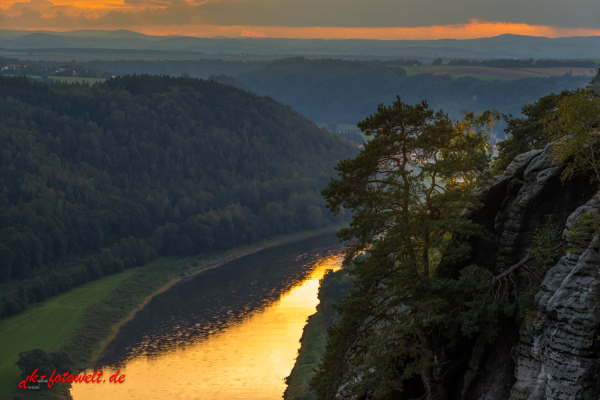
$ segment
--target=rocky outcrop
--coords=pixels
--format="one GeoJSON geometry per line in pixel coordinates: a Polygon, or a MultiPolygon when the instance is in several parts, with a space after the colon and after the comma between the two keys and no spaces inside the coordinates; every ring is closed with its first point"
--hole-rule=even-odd
{"type": "MultiPolygon", "coordinates": [[[[599,341],[595,340],[600,328],[600,240],[590,237],[586,247],[564,255],[558,264],[549,270],[535,299],[538,318],[518,328],[511,319],[502,323],[503,330],[497,343],[478,346],[471,344],[471,358],[462,380],[453,387],[453,398],[470,400],[565,399],[583,399],[583,392],[592,385],[593,376],[598,372],[599,341]]],[[[519,155],[501,176],[496,177],[477,190],[476,194],[483,206],[474,206],[464,212],[466,216],[484,227],[484,237],[472,240],[473,253],[470,259],[460,265],[440,265],[438,273],[442,276],[455,276],[464,265],[477,264],[497,275],[523,258],[531,247],[536,228],[550,223],[567,229],[574,224],[581,213],[600,210],[600,196],[594,196],[599,183],[591,181],[589,176],[583,176],[564,182],[560,180],[562,169],[550,156],[550,147],[519,155]]]]}
{"type": "MultiPolygon", "coordinates": [[[[510,400],[566,399],[582,399],[586,389],[592,388],[600,366],[598,340],[596,340],[600,326],[600,241],[598,236],[592,236],[582,248],[580,244],[570,242],[569,246],[573,251],[565,254],[557,265],[549,270],[536,296],[537,318],[523,325],[521,332],[521,339],[516,349],[516,382],[511,391],[510,400]]],[[[586,204],[578,208],[568,219],[563,236],[569,242],[568,229],[574,226],[582,213],[600,212],[600,196],[596,195],[586,204]]]]}

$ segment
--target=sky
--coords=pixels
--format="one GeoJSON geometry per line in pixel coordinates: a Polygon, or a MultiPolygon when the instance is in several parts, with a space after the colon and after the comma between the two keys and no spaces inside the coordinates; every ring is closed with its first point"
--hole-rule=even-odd
{"type": "Polygon", "coordinates": [[[579,36],[600,36],[600,0],[333,0],[71,0],[30,0],[24,1],[0,0],[0,29],[68,31],[78,29],[127,29],[138,32],[157,35],[183,35],[207,37],[221,36],[234,37],[240,36],[306,38],[422,39],[454,38],[459,39],[495,36],[506,33],[552,37],[579,36]]]}

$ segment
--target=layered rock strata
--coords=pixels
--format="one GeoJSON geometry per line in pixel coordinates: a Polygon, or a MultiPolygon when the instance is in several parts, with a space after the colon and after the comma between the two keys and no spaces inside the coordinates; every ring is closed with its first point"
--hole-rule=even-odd
{"type": "Polygon", "coordinates": [[[600,365],[598,336],[600,324],[600,241],[597,235],[589,236],[585,244],[571,242],[568,233],[569,229],[574,227],[582,213],[600,213],[600,195],[597,195],[569,216],[563,236],[572,250],[564,255],[558,264],[549,270],[535,299],[537,311],[536,319],[525,324],[521,329],[520,341],[516,349],[516,382],[511,391],[510,400],[566,399],[583,399],[585,390],[594,390],[600,365]]]}
{"type": "MultiPolygon", "coordinates": [[[[549,270],[535,299],[537,318],[520,328],[507,320],[497,343],[484,345],[479,350],[473,342],[470,362],[462,381],[454,387],[454,397],[471,400],[582,399],[584,391],[589,389],[598,370],[598,336],[600,324],[600,241],[591,237],[585,247],[565,254],[557,265],[549,270]]],[[[550,224],[558,226],[566,232],[583,212],[600,212],[600,196],[594,196],[598,185],[585,175],[565,182],[560,181],[562,169],[550,156],[551,147],[519,155],[502,175],[496,177],[475,192],[483,206],[466,209],[465,215],[484,227],[484,238],[473,242],[473,254],[466,264],[477,264],[497,275],[523,258],[531,247],[536,229],[550,224]]],[[[455,275],[463,265],[442,266],[441,275],[455,275]]]]}

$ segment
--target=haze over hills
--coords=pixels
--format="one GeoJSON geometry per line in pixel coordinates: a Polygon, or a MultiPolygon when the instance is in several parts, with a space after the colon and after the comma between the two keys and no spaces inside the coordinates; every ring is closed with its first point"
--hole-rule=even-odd
{"type": "Polygon", "coordinates": [[[600,36],[552,38],[525,36],[508,34],[487,38],[459,40],[453,39],[429,40],[417,40],[307,39],[255,38],[206,38],[179,36],[150,36],[126,30],[109,31],[87,30],[64,32],[0,30],[0,47],[8,49],[86,48],[188,51],[220,54],[294,55],[368,57],[375,58],[402,57],[420,57],[515,58],[600,58],[600,36]]]}
{"type": "MultiPolygon", "coordinates": [[[[452,119],[461,120],[465,110],[481,112],[487,109],[495,109],[505,114],[520,115],[522,107],[546,95],[587,86],[591,79],[587,76],[574,76],[570,74],[545,78],[528,78],[511,81],[481,80],[474,77],[461,77],[453,79],[450,75],[436,75],[428,73],[407,75],[403,67],[396,66],[391,62],[371,61],[373,62],[322,59],[312,60],[298,57],[274,61],[261,68],[249,69],[236,75],[249,89],[260,95],[267,95],[290,106],[312,120],[324,123],[354,124],[367,117],[381,104],[391,105],[399,95],[406,103],[415,104],[426,99],[434,110],[441,109],[448,113],[452,119]]],[[[503,126],[499,124],[496,132],[501,132],[503,126]]]]}

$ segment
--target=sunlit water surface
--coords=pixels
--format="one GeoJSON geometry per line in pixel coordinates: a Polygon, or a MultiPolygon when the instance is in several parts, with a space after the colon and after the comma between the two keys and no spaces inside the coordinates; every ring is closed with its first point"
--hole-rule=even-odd
{"type": "Polygon", "coordinates": [[[294,364],[302,331],[308,316],[315,312],[319,281],[327,269],[339,270],[342,261],[341,250],[334,237],[321,237],[265,250],[204,273],[192,280],[178,285],[156,298],[130,322],[125,325],[100,358],[99,369],[103,370],[107,382],[95,384],[75,383],[70,392],[75,400],[116,399],[245,399],[262,400],[281,399],[285,386],[284,378],[288,376],[294,364]],[[107,378],[118,370],[126,376],[123,384],[110,384],[107,378]]]}

